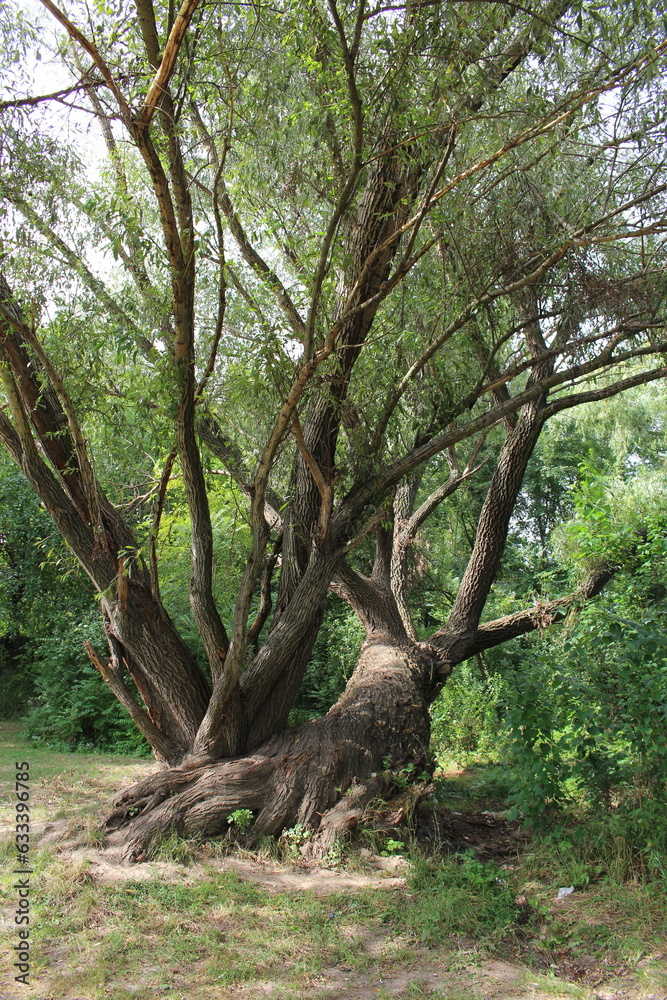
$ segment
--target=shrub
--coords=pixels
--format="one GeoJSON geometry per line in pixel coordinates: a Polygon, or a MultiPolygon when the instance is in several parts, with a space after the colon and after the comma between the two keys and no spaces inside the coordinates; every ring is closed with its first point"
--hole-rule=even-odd
{"type": "Polygon", "coordinates": [[[500,715],[504,684],[502,677],[498,674],[491,674],[484,678],[480,677],[479,671],[469,661],[460,664],[447,682],[431,709],[433,750],[436,756],[442,755],[465,761],[473,756],[477,757],[494,756],[500,751],[499,734],[502,729],[500,715]]]}

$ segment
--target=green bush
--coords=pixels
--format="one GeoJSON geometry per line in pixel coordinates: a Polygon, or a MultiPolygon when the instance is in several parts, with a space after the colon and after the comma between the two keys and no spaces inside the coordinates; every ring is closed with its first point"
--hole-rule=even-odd
{"type": "Polygon", "coordinates": [[[98,672],[89,662],[83,649],[83,642],[90,639],[100,650],[104,649],[105,641],[97,609],[93,608],[81,622],[70,621],[67,628],[62,621],[52,637],[42,637],[31,651],[31,669],[35,672],[32,705],[26,719],[26,736],[58,749],[93,749],[136,755],[150,755],[150,749],[130,718],[103,682],[98,672]]]}
{"type": "Polygon", "coordinates": [[[473,757],[495,757],[502,748],[498,733],[504,733],[499,713],[504,690],[504,683],[500,674],[490,674],[483,678],[470,660],[459,665],[445,685],[431,709],[433,753],[437,756],[448,756],[464,762],[473,757]]]}
{"type": "Polygon", "coordinates": [[[26,717],[27,734],[33,739],[60,749],[89,748],[126,753],[146,753],[149,747],[88,660],[82,644],[89,639],[102,652],[107,646],[93,592],[70,551],[56,538],[51,521],[21,476],[10,466],[0,462],[0,703],[5,717],[26,717]]]}
{"type": "Polygon", "coordinates": [[[588,608],[579,615],[576,624],[561,641],[561,668],[553,673],[543,661],[521,688],[516,704],[508,710],[506,721],[511,731],[518,779],[510,798],[526,825],[551,826],[559,837],[563,818],[568,807],[589,820],[589,829],[596,837],[621,838],[633,845],[632,852],[641,852],[648,867],[660,867],[667,856],[667,639],[652,628],[614,616],[603,608],[588,608]]]}

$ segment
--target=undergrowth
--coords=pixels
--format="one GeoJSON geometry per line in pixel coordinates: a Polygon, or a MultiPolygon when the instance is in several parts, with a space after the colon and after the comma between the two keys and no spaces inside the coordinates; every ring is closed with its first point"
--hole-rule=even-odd
{"type": "Polygon", "coordinates": [[[421,942],[435,945],[445,937],[457,934],[473,937],[481,944],[499,936],[516,922],[519,916],[513,880],[494,864],[481,862],[472,852],[464,856],[447,859],[428,857],[420,853],[413,854],[408,884],[411,894],[409,907],[400,915],[405,929],[421,942]]]}

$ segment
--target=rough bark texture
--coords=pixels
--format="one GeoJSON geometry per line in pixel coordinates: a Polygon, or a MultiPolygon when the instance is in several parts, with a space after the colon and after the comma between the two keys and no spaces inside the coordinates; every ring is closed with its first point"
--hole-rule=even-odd
{"type": "MultiPolygon", "coordinates": [[[[213,836],[228,830],[227,817],[238,808],[250,808],[255,814],[254,831],[271,835],[297,823],[326,832],[325,841],[329,844],[333,829],[326,816],[353,785],[371,779],[379,791],[378,774],[388,768],[412,762],[420,769],[428,764],[429,720],[426,695],[432,672],[432,662],[418,648],[378,639],[365,642],[357,667],[342,697],[327,715],[294,730],[288,730],[266,741],[250,755],[203,766],[194,763],[154,775],[121,793],[107,822],[112,840],[126,844],[126,857],[135,860],[144,855],[151,841],[172,829],[184,836],[213,836]]],[[[352,826],[349,810],[332,826],[336,834],[352,826]]],[[[365,796],[357,794],[356,803],[359,808],[365,796]]]]}
{"type": "Polygon", "coordinates": [[[391,784],[390,773],[412,763],[418,772],[429,766],[430,706],[455,664],[478,652],[561,619],[573,604],[596,595],[613,575],[613,569],[601,565],[573,594],[478,627],[474,632],[434,636],[430,643],[415,643],[406,638],[388,634],[383,625],[401,623],[396,604],[379,583],[345,568],[335,588],[353,605],[365,608],[369,638],[364,642],[356,669],[340,699],[325,716],[267,739],[250,754],[211,763],[192,758],[179,767],[158,773],[121,792],[106,823],[110,843],[122,845],[127,861],[142,859],[154,843],[172,830],[185,837],[212,837],[228,831],[227,817],[238,808],[250,809],[254,814],[253,833],[274,835],[299,823],[314,831],[308,853],[317,856],[329,850],[336,838],[350,835],[370,800],[385,793],[391,784]]]}

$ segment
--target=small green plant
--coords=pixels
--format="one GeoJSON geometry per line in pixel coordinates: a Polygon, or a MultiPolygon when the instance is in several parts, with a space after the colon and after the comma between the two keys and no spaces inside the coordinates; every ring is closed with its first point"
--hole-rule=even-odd
{"type": "Polygon", "coordinates": [[[246,830],[252,823],[254,817],[252,810],[245,808],[233,810],[227,818],[227,823],[231,826],[235,826],[242,831],[246,830]]]}
{"type": "Polygon", "coordinates": [[[382,856],[387,857],[397,855],[403,853],[407,847],[404,842],[389,837],[385,842],[383,850],[380,852],[382,856]]]}
{"type": "Polygon", "coordinates": [[[278,853],[286,860],[290,860],[298,857],[300,853],[300,848],[306,844],[312,837],[312,831],[308,830],[301,824],[296,824],[295,826],[285,830],[282,832],[277,842],[278,853]]]}
{"type": "Polygon", "coordinates": [[[402,790],[412,784],[423,783],[431,781],[431,774],[425,768],[419,771],[414,763],[410,762],[397,770],[393,769],[391,757],[388,756],[383,759],[383,766],[384,770],[390,773],[393,784],[397,789],[402,790]]]}
{"type": "Polygon", "coordinates": [[[104,845],[105,836],[102,828],[98,826],[93,826],[87,833],[87,838],[88,842],[91,846],[100,847],[104,845]]]}

